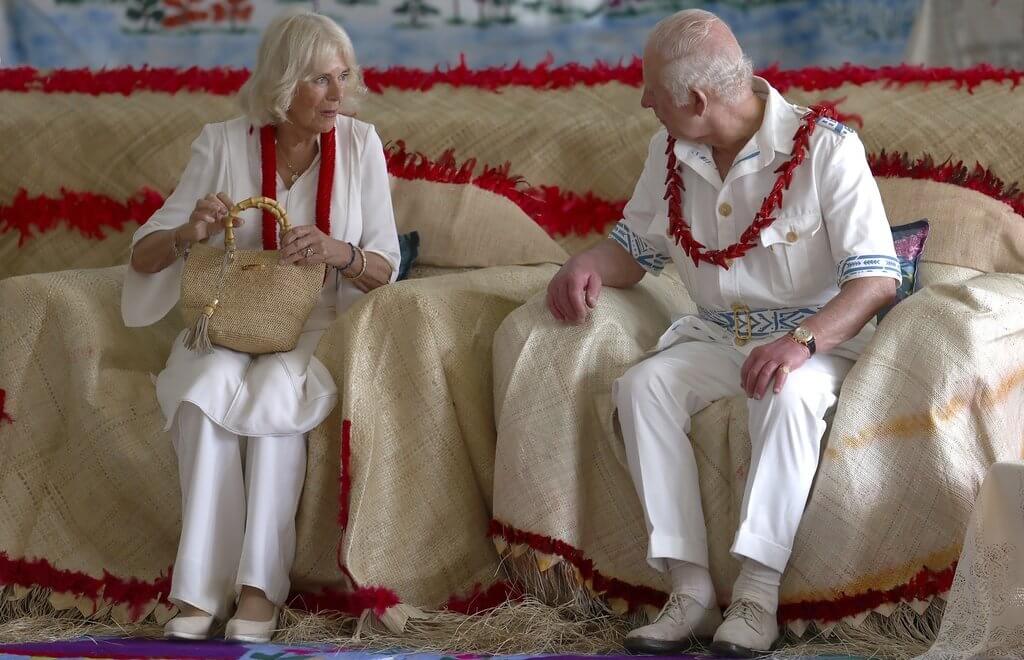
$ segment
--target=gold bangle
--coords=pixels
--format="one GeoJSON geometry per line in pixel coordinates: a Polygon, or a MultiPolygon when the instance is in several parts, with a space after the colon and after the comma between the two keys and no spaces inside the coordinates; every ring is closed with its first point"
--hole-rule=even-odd
{"type": "Polygon", "coordinates": [[[359,246],[353,245],[354,250],[358,253],[361,261],[361,268],[358,274],[352,276],[346,275],[342,270],[341,273],[344,278],[350,280],[357,280],[362,277],[365,272],[367,264],[365,254],[363,250],[359,246]]]}

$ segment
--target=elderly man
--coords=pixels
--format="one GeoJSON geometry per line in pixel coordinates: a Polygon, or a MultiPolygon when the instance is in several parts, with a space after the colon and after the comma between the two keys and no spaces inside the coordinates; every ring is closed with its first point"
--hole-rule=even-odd
{"type": "Polygon", "coordinates": [[[768,651],[778,638],[777,611],[780,583],[818,464],[826,412],[835,404],[841,382],[874,330],[867,322],[893,298],[901,274],[883,207],[859,138],[849,129],[818,112],[790,104],[764,80],[752,76],[752,67],[727,25],[709,12],[687,9],[659,22],[644,49],[643,107],[652,109],[664,127],[651,140],[644,168],[622,219],[603,243],[570,259],[548,285],[548,307],[557,320],[580,323],[597,303],[602,286],[629,287],[673,261],[700,314],[678,318],[658,342],[656,354],[631,368],[614,385],[614,395],[631,474],[645,515],[650,565],[671,575],[672,595],[655,621],[628,634],[626,647],[639,652],[673,652],[696,640],[713,636],[713,650],[742,657],[768,651]],[[747,395],[752,457],[732,552],[742,565],[723,619],[712,584],[694,451],[687,437],[692,416],[713,401],[742,393],[747,395]]]}

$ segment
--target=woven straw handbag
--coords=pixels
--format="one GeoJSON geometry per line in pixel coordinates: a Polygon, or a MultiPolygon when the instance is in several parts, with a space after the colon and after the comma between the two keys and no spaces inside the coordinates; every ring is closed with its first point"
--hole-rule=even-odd
{"type": "Polygon", "coordinates": [[[291,228],[286,213],[275,200],[267,197],[253,197],[233,205],[225,219],[224,250],[200,242],[194,245],[184,264],[181,286],[181,304],[186,323],[194,322],[184,340],[186,347],[200,353],[209,353],[213,344],[241,352],[260,354],[292,350],[297,344],[302,328],[319,299],[327,265],[279,264],[280,253],[274,250],[236,250],[233,228],[234,222],[240,212],[255,208],[268,211],[275,216],[283,234],[291,228]]]}

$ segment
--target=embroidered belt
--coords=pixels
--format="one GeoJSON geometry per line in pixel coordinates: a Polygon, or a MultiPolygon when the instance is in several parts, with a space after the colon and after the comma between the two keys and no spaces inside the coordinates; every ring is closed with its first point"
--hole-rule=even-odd
{"type": "Polygon", "coordinates": [[[740,346],[752,339],[761,339],[775,334],[787,332],[794,329],[805,319],[819,312],[822,307],[778,308],[780,309],[751,310],[746,305],[734,304],[731,311],[710,309],[698,306],[700,318],[713,323],[733,334],[735,343],[740,346]]]}

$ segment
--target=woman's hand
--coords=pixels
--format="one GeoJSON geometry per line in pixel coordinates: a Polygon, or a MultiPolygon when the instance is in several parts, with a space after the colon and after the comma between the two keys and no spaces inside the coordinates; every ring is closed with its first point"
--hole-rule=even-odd
{"type": "MultiPolygon", "coordinates": [[[[177,238],[183,242],[193,243],[201,241],[218,234],[224,230],[224,220],[234,203],[226,193],[210,194],[198,200],[186,224],[177,229],[177,238]]],[[[233,226],[238,227],[243,223],[243,218],[237,217],[233,226]]]]}
{"type": "Polygon", "coordinates": [[[365,293],[389,283],[393,270],[385,258],[378,254],[363,250],[361,257],[357,256],[353,264],[343,275],[353,276],[362,270],[362,275],[354,280],[350,280],[355,287],[365,293]],[[366,263],[364,269],[362,261],[365,257],[366,263]]]}
{"type": "Polygon", "coordinates": [[[326,263],[340,268],[351,260],[352,249],[348,244],[334,239],[326,235],[318,228],[312,225],[294,226],[282,237],[279,263],[283,265],[288,264],[317,264],[326,263]]]}
{"type": "Polygon", "coordinates": [[[375,253],[363,251],[358,252],[348,243],[331,238],[312,225],[295,226],[282,237],[280,264],[315,264],[326,263],[339,269],[344,277],[359,290],[366,292],[389,283],[393,268],[383,257],[375,253]]]}
{"type": "MultiPolygon", "coordinates": [[[[194,209],[185,223],[173,229],[162,230],[149,234],[135,245],[132,251],[130,263],[132,268],[139,273],[149,274],[161,271],[179,259],[189,246],[223,231],[223,220],[233,203],[225,193],[209,194],[196,202],[194,209]]],[[[242,224],[242,218],[237,218],[236,226],[242,224]]]]}

